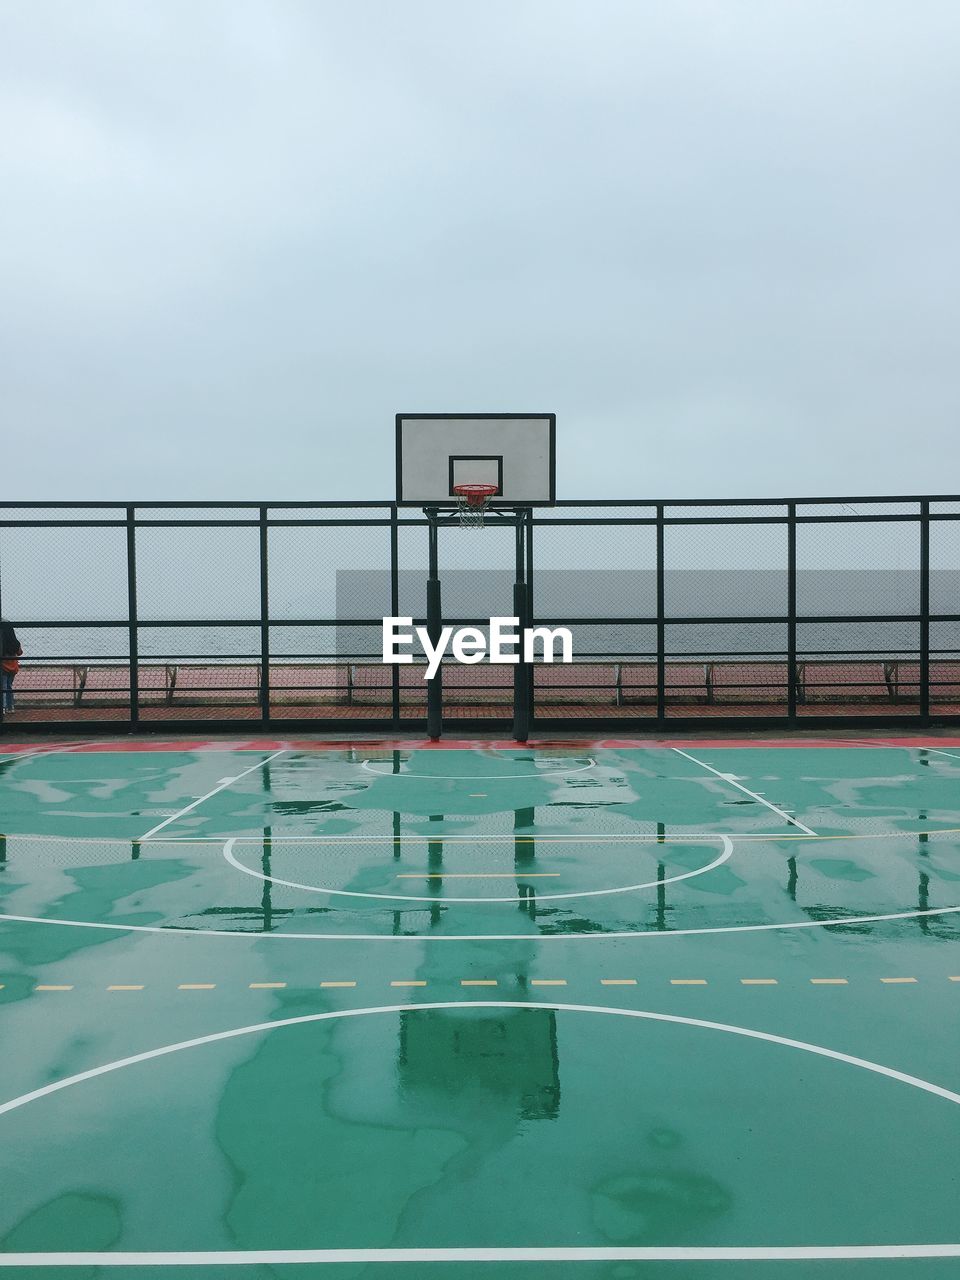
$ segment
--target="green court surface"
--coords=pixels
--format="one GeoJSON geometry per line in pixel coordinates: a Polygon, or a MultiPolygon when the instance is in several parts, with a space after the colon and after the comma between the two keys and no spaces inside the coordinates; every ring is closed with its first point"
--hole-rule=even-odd
{"type": "Polygon", "coordinates": [[[24,1276],[304,1276],[516,1280],[561,1277],[692,1280],[957,1277],[960,1273],[960,746],[908,745],[610,745],[429,747],[149,744],[23,745],[0,757],[0,1265],[24,1276]]]}

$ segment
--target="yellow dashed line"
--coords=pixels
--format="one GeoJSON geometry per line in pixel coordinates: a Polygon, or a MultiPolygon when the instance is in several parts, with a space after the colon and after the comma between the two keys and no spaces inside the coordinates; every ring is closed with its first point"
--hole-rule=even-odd
{"type": "MultiPolygon", "coordinates": [[[[319,982],[319,987],[326,989],[344,989],[357,988],[357,980],[327,980],[319,982]]],[[[919,978],[911,976],[879,978],[880,983],[886,985],[919,985],[919,978]]],[[[745,986],[777,986],[781,980],[773,978],[740,978],[739,983],[745,986]]],[[[567,986],[568,979],[533,978],[528,981],[531,987],[567,986]]],[[[248,984],[249,990],[282,990],[288,987],[287,982],[253,982],[248,984]]],[[[75,990],[74,984],[37,984],[33,989],[38,992],[60,992],[75,990]]],[[[604,986],[638,986],[638,978],[602,978],[598,981],[604,986]]],[[[849,985],[849,978],[809,978],[810,985],[830,986],[849,985]]],[[[669,985],[686,986],[708,986],[708,980],[703,978],[672,978],[669,985]]],[[[177,989],[185,991],[203,991],[216,989],[216,983],[181,983],[177,989]]],[[[106,991],[144,991],[145,984],[120,983],[107,985],[106,991]]],[[[461,987],[498,986],[498,979],[461,979],[461,987]]],[[[428,981],[422,979],[391,980],[391,987],[427,987],[428,981]]],[[[947,975],[947,981],[960,984],[960,975],[947,975]]],[[[7,989],[5,984],[0,984],[0,991],[7,989]]]]}

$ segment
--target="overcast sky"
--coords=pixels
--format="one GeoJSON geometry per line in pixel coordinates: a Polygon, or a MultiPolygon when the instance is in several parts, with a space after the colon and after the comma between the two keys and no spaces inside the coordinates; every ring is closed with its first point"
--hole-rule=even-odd
{"type": "Polygon", "coordinates": [[[393,498],[393,415],[399,411],[552,411],[557,413],[559,497],[779,496],[960,491],[960,74],[960,5],[954,0],[114,0],[0,0],[0,396],[4,498],[393,498]]]}

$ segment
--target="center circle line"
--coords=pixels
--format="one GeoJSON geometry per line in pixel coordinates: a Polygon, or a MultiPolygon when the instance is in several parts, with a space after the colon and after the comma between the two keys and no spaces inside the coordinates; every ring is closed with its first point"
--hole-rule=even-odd
{"type": "MultiPolygon", "coordinates": [[[[307,892],[378,900],[420,902],[435,905],[455,904],[517,903],[516,895],[482,897],[411,895],[377,893],[328,888],[296,882],[252,869],[239,862],[233,852],[235,838],[226,840],[222,850],[223,858],[235,869],[258,880],[307,892]]],[[[537,895],[537,902],[620,894],[674,883],[708,873],[729,860],[735,850],[730,836],[721,835],[713,838],[720,841],[722,846],[720,855],[707,865],[669,877],[630,885],[609,888],[537,895]]]]}

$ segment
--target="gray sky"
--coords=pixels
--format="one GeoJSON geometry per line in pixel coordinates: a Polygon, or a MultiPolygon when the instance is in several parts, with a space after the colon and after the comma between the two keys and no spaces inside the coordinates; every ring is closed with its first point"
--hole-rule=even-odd
{"type": "Polygon", "coordinates": [[[948,0],[369,0],[0,0],[0,364],[5,498],[392,498],[395,411],[555,411],[558,416],[558,490],[561,497],[771,496],[960,491],[960,164],[960,4],[948,0]]]}

